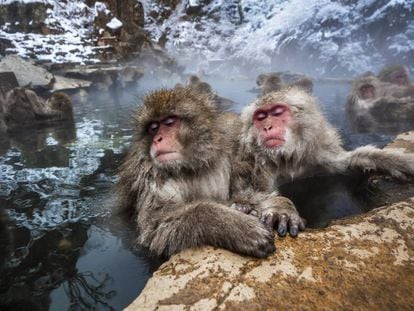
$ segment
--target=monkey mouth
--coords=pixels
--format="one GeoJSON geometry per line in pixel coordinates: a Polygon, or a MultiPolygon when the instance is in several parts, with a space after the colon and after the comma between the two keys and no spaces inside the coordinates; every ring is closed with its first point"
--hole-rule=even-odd
{"type": "Polygon", "coordinates": [[[154,157],[157,161],[164,162],[176,160],[180,158],[180,153],[176,151],[159,151],[154,154],[154,157]]]}
{"type": "Polygon", "coordinates": [[[263,141],[263,145],[267,148],[277,148],[285,144],[285,140],[280,138],[274,137],[269,137],[263,141]]]}

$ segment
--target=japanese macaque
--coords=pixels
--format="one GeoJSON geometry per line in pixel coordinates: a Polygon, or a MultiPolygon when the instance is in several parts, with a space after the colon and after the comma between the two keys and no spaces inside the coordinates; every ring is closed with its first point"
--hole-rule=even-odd
{"type": "Polygon", "coordinates": [[[236,103],[231,100],[220,96],[216,94],[210,84],[201,80],[198,76],[194,75],[190,75],[192,76],[189,76],[187,86],[191,88],[197,92],[208,96],[209,98],[209,102],[211,103],[221,110],[227,110],[232,107],[236,103]]]}
{"type": "Polygon", "coordinates": [[[411,128],[414,121],[414,90],[413,86],[397,85],[380,81],[377,77],[368,75],[360,77],[354,81],[351,91],[348,97],[346,107],[347,113],[354,127],[359,131],[383,131],[392,133],[411,128]]]}
{"type": "Polygon", "coordinates": [[[313,93],[313,82],[310,78],[306,77],[302,77],[294,81],[289,85],[291,86],[295,86],[304,90],[308,93],[311,94],[313,93]]]}
{"type": "Polygon", "coordinates": [[[303,89],[311,94],[313,91],[313,83],[311,79],[305,76],[301,75],[289,75],[281,73],[274,72],[266,74],[259,74],[256,80],[256,84],[261,90],[262,96],[272,92],[278,91],[282,89],[287,87],[296,86],[303,89]]]}
{"type": "Polygon", "coordinates": [[[280,90],[281,88],[282,90],[283,84],[282,79],[276,74],[269,74],[264,80],[261,86],[262,91],[262,95],[265,95],[271,92],[280,90]]]}
{"type": "Polygon", "coordinates": [[[341,145],[341,140],[336,129],[327,121],[319,109],[314,97],[300,89],[293,87],[278,92],[270,93],[245,107],[241,115],[243,127],[240,141],[241,145],[240,156],[254,165],[256,172],[262,172],[260,191],[267,191],[271,188],[298,178],[316,175],[333,174],[347,174],[358,171],[365,173],[374,172],[385,173],[397,178],[403,178],[414,175],[414,155],[396,151],[378,149],[372,146],[363,146],[351,151],[345,151],[341,145]]]}
{"type": "Polygon", "coordinates": [[[408,70],[406,66],[400,65],[390,65],[381,70],[377,77],[383,82],[387,82],[398,85],[408,85],[411,83],[410,79],[410,75],[408,70]]]}
{"type": "Polygon", "coordinates": [[[73,115],[71,102],[69,96],[60,92],[54,93],[46,102],[33,91],[23,87],[19,87],[9,91],[6,95],[4,109],[4,119],[9,130],[17,129],[26,126],[47,121],[66,120],[72,119],[73,115]]]}
{"type": "Polygon", "coordinates": [[[247,201],[240,192],[237,208],[230,208],[231,202],[230,184],[239,177],[233,168],[234,164],[231,158],[234,153],[235,131],[231,127],[237,128],[241,124],[233,124],[209,102],[208,96],[198,93],[189,87],[183,88],[178,87],[168,90],[159,90],[147,95],[135,116],[135,135],[125,161],[120,167],[118,187],[121,208],[133,217],[136,222],[138,234],[138,244],[148,248],[153,254],[169,256],[184,249],[209,245],[225,248],[238,253],[264,258],[275,251],[273,230],[267,224],[273,222],[270,216],[265,215],[262,223],[259,218],[239,212],[242,200],[258,204],[258,209],[265,211],[278,205],[282,227],[289,224],[297,230],[300,218],[294,207],[285,202],[287,199],[279,197],[273,191],[268,194],[259,193],[247,201]]]}

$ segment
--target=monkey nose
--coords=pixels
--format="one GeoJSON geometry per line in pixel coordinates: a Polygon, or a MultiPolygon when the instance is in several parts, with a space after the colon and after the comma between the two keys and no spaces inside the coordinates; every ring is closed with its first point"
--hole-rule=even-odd
{"type": "Polygon", "coordinates": [[[264,130],[267,131],[268,131],[272,129],[272,125],[266,125],[265,127],[264,125],[264,130]]]}
{"type": "Polygon", "coordinates": [[[161,137],[163,136],[156,136],[156,138],[155,136],[153,140],[156,144],[157,143],[161,142],[163,138],[161,137]]]}

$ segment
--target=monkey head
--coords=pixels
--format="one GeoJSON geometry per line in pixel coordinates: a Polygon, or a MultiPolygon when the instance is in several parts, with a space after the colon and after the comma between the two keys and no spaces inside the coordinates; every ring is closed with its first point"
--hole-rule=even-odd
{"type": "Polygon", "coordinates": [[[318,133],[320,124],[324,124],[323,116],[318,109],[315,99],[304,90],[296,87],[290,87],[277,92],[270,93],[258,99],[246,107],[243,111],[241,115],[243,126],[241,138],[241,145],[245,147],[247,152],[253,154],[264,154],[272,158],[276,158],[279,156],[290,156],[298,152],[304,152],[307,148],[312,147],[312,143],[316,138],[314,133],[318,133]]]}
{"type": "Polygon", "coordinates": [[[309,78],[307,77],[303,77],[298,79],[291,84],[292,86],[296,86],[303,89],[310,94],[312,94],[313,90],[313,81],[309,78]]]}
{"type": "Polygon", "coordinates": [[[405,66],[401,65],[391,65],[386,67],[378,74],[378,78],[382,81],[405,86],[410,84],[410,77],[408,69],[405,66]]]}
{"type": "Polygon", "coordinates": [[[373,105],[375,100],[381,96],[383,92],[382,82],[378,78],[374,76],[361,76],[354,81],[352,87],[351,93],[348,97],[348,102],[350,107],[354,107],[354,109],[369,109],[373,105]]]}
{"type": "Polygon", "coordinates": [[[188,78],[188,85],[192,86],[196,86],[195,85],[201,82],[200,78],[196,75],[190,75],[188,78]]]}
{"type": "Polygon", "coordinates": [[[50,98],[46,101],[46,108],[48,112],[52,115],[54,115],[62,119],[71,119],[73,116],[73,109],[70,97],[66,94],[62,92],[57,92],[52,94],[50,98]]]}
{"type": "Polygon", "coordinates": [[[139,107],[135,117],[136,138],[134,143],[139,151],[139,155],[144,161],[151,162],[153,167],[161,171],[176,172],[183,170],[197,170],[213,165],[220,155],[219,151],[222,145],[222,136],[217,130],[222,127],[219,124],[217,110],[213,107],[206,96],[188,87],[184,88],[177,87],[173,89],[164,89],[152,92],[144,100],[143,105],[139,107]]]}

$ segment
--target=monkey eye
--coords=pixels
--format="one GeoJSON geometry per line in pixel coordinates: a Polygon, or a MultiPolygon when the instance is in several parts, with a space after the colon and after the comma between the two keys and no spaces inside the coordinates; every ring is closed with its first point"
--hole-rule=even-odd
{"type": "Polygon", "coordinates": [[[168,126],[172,126],[173,125],[177,122],[178,118],[179,117],[174,116],[170,116],[168,117],[163,120],[162,121],[163,124],[168,126]]]}
{"type": "Polygon", "coordinates": [[[284,113],[286,109],[285,107],[281,106],[277,106],[273,108],[270,112],[272,116],[278,116],[284,113]]]}
{"type": "Polygon", "coordinates": [[[147,129],[148,133],[153,134],[155,134],[156,133],[158,129],[160,124],[158,123],[160,122],[152,122],[148,125],[147,129]]]}
{"type": "Polygon", "coordinates": [[[261,121],[267,118],[267,113],[263,111],[259,111],[255,113],[254,118],[255,120],[260,121],[261,121]]]}

